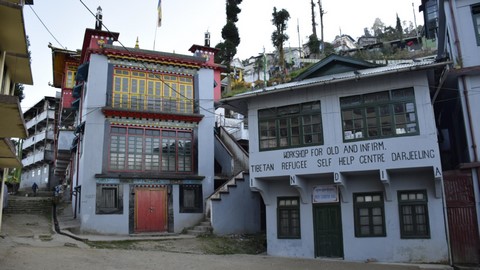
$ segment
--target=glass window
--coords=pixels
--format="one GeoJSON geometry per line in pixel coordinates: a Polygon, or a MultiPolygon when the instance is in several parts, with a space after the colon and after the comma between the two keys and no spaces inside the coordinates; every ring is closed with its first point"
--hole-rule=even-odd
{"type": "Polygon", "coordinates": [[[116,68],[113,75],[112,96],[111,105],[115,108],[125,108],[143,111],[163,111],[177,113],[194,113],[194,102],[193,79],[188,77],[182,77],[171,75],[162,75],[157,73],[147,72],[149,73],[132,70],[132,71],[116,68]]]}
{"type": "Polygon", "coordinates": [[[415,135],[419,133],[417,122],[414,94],[413,88],[407,88],[388,91],[340,98],[342,121],[342,125],[344,141],[360,140],[410,135],[415,135]]]}
{"type": "Polygon", "coordinates": [[[296,147],[307,145],[319,145],[323,143],[323,134],[321,114],[320,101],[311,102],[274,108],[263,109],[258,111],[259,123],[259,144],[260,150],[267,150],[296,147]]]}
{"type": "Polygon", "coordinates": [[[430,238],[429,225],[428,210],[428,206],[427,195],[425,190],[418,191],[398,191],[398,198],[400,218],[400,228],[401,238],[430,238]]]}
{"type": "Polygon", "coordinates": [[[146,128],[112,126],[110,136],[109,171],[120,171],[141,172],[145,171],[183,173],[193,172],[194,168],[193,155],[193,131],[177,130],[148,129],[146,128]]]}
{"type": "Polygon", "coordinates": [[[356,237],[379,237],[386,236],[385,226],[384,207],[383,195],[380,193],[367,193],[365,194],[354,194],[354,212],[355,234],[356,237]]]}
{"type": "Polygon", "coordinates": [[[280,239],[284,238],[295,239],[301,239],[300,230],[300,212],[299,197],[279,197],[277,203],[277,237],[280,239]]]}
{"type": "Polygon", "coordinates": [[[474,27],[475,35],[476,37],[477,45],[480,46],[480,5],[475,5],[473,6],[472,7],[472,16],[474,27]]]}

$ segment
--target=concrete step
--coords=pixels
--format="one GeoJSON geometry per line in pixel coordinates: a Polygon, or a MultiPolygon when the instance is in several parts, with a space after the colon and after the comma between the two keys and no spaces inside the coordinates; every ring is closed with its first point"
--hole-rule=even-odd
{"type": "Polygon", "coordinates": [[[190,235],[196,235],[194,236],[210,234],[212,233],[212,228],[211,223],[209,219],[207,219],[203,221],[199,223],[199,224],[188,230],[187,229],[187,234],[190,235]]]}
{"type": "Polygon", "coordinates": [[[20,214],[41,213],[51,213],[52,207],[52,197],[27,197],[9,196],[7,206],[4,210],[5,213],[10,214],[20,214]]]}

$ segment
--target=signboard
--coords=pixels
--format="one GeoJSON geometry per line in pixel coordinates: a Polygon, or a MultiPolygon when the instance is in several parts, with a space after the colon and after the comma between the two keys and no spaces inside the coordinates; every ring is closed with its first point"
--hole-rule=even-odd
{"type": "Polygon", "coordinates": [[[319,185],[313,187],[312,196],[312,202],[315,203],[332,203],[339,202],[339,197],[338,190],[336,185],[319,185]]]}

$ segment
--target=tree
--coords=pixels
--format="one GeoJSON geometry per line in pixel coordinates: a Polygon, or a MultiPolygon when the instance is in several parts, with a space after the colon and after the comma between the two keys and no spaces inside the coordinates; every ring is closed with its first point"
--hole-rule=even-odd
{"type": "Polygon", "coordinates": [[[260,80],[260,74],[264,69],[264,59],[263,55],[256,57],[254,64],[254,72],[256,72],[257,76],[257,80],[260,80]]]}
{"type": "Polygon", "coordinates": [[[385,24],[378,18],[376,18],[372,27],[373,35],[376,37],[378,37],[382,35],[385,27],[385,24]]]}
{"type": "Polygon", "coordinates": [[[237,52],[237,48],[240,43],[240,39],[238,29],[235,24],[238,20],[238,14],[242,11],[238,6],[243,0],[226,0],[226,9],[227,21],[225,25],[222,29],[222,37],[225,41],[219,43],[214,47],[220,50],[215,57],[215,62],[225,64],[230,71],[230,66],[233,58],[237,52]]]}
{"type": "Polygon", "coordinates": [[[397,39],[402,40],[403,40],[403,29],[400,18],[399,17],[397,13],[396,18],[396,25],[395,29],[396,31],[397,39]]]}
{"type": "Polygon", "coordinates": [[[320,52],[320,41],[317,37],[317,36],[313,34],[309,36],[308,47],[311,55],[318,55],[320,52]]]}
{"type": "Polygon", "coordinates": [[[19,100],[20,103],[24,98],[25,96],[24,93],[24,85],[22,84],[16,83],[18,84],[15,84],[14,92],[14,96],[17,96],[19,100]]]}
{"type": "Polygon", "coordinates": [[[288,35],[285,32],[287,28],[287,23],[290,17],[290,16],[287,10],[283,9],[277,12],[276,6],[274,7],[272,15],[272,22],[276,29],[272,34],[271,38],[274,46],[277,50],[279,55],[279,62],[283,80],[285,77],[285,65],[283,45],[285,41],[289,39],[288,35]]]}

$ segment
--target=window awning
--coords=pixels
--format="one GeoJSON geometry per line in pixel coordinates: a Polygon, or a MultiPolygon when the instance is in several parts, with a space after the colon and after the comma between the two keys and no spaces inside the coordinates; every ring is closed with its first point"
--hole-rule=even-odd
{"type": "Polygon", "coordinates": [[[73,92],[72,96],[75,98],[79,98],[81,95],[83,87],[83,83],[81,83],[77,85],[73,88],[73,92]]]}
{"type": "Polygon", "coordinates": [[[77,81],[87,81],[88,77],[88,74],[89,62],[84,62],[86,63],[81,64],[78,68],[75,79],[77,81]]]}
{"type": "Polygon", "coordinates": [[[74,100],[71,105],[73,109],[78,109],[80,104],[80,98],[78,98],[74,100]]]}

